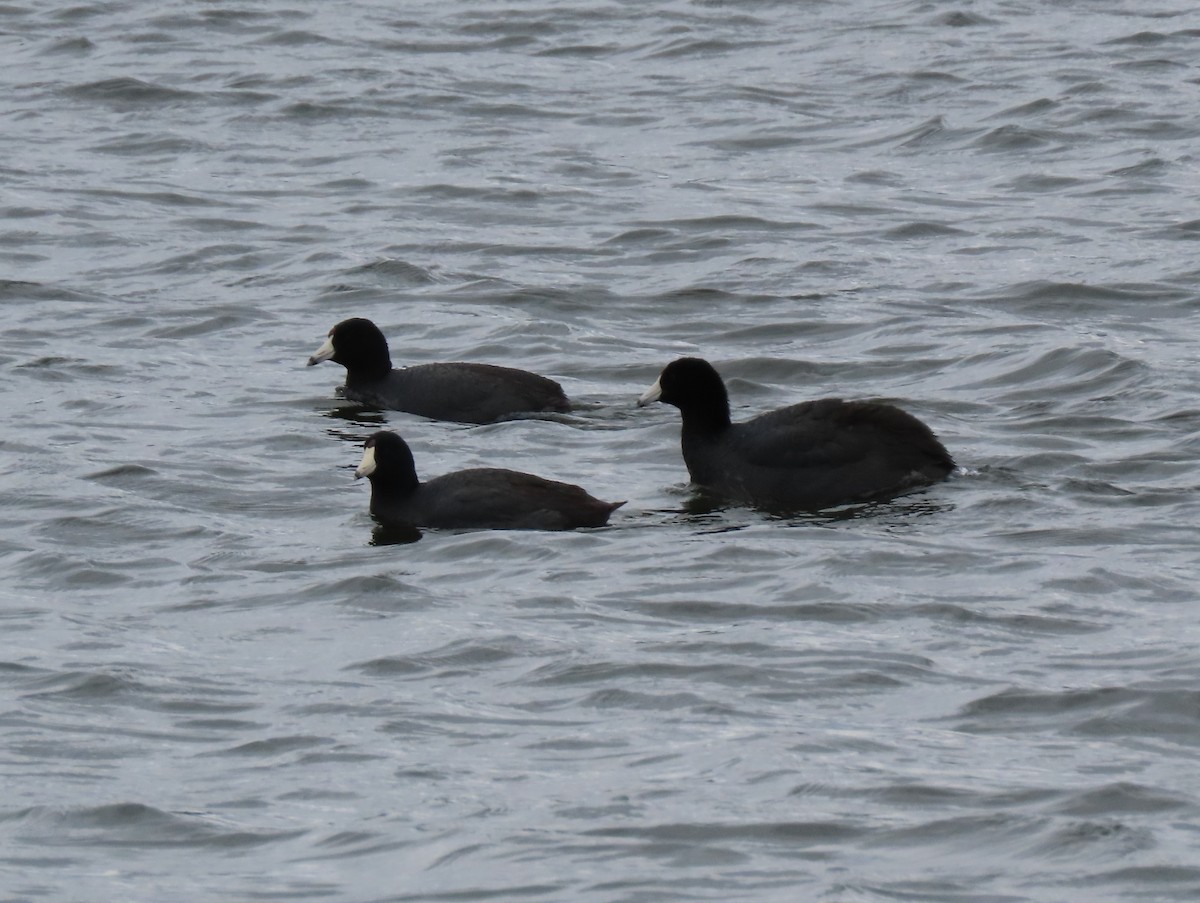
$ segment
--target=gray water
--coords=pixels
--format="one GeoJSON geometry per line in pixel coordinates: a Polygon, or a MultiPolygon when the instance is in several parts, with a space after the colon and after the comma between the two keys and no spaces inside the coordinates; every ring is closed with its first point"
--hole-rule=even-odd
{"type": "Polygon", "coordinates": [[[1196,622],[1200,267],[1200,9],[1183,2],[524,2],[28,2],[0,6],[0,191],[3,706],[0,710],[0,900],[1094,901],[1200,899],[1200,645],[1196,622]],[[678,411],[633,403],[665,363],[687,353],[711,358],[727,377],[736,417],[827,394],[891,399],[931,424],[963,467],[950,481],[889,503],[791,519],[694,505],[679,451],[678,411]],[[608,528],[562,534],[431,531],[411,545],[374,533],[366,486],[351,479],[364,437],[383,425],[407,437],[425,476],[481,464],[529,470],[626,503],[608,528]],[[463,358],[524,367],[556,377],[581,405],[570,417],[467,427],[354,407],[337,398],[339,366],[303,367],[330,327],[348,315],[374,318],[389,335],[397,364],[463,358]]]}

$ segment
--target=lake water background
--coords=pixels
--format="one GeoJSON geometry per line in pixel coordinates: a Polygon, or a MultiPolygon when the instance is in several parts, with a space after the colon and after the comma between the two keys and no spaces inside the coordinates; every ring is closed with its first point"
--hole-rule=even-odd
{"type": "Polygon", "coordinates": [[[0,900],[661,901],[1188,901],[1200,898],[1200,634],[1196,624],[1200,352],[1200,9],[1183,2],[668,2],[115,2],[0,6],[0,274],[1,628],[0,900]],[[950,481],[888,504],[792,519],[691,504],[674,408],[633,406],[664,364],[687,353],[710,358],[727,378],[737,419],[809,397],[888,398],[930,423],[963,467],[950,481]],[[480,465],[517,467],[628,501],[606,529],[568,533],[431,532],[409,545],[374,534],[365,486],[351,480],[364,437],[384,426],[407,437],[423,475],[480,465]],[[397,364],[463,359],[525,367],[558,378],[580,407],[571,417],[468,427],[350,406],[335,396],[341,368],[303,364],[337,320],[366,315],[385,329],[397,364]]]}

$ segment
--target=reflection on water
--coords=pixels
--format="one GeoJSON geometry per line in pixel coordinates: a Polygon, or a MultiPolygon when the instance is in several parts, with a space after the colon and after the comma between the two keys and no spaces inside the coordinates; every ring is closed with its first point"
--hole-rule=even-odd
{"type": "MultiPolygon", "coordinates": [[[[351,403],[347,403],[333,408],[319,410],[320,415],[327,418],[343,420],[368,430],[374,431],[387,425],[387,413],[382,409],[351,403]]],[[[327,434],[343,440],[347,439],[348,434],[343,431],[330,429],[327,434]]]]}
{"type": "Polygon", "coordinates": [[[423,534],[417,527],[410,525],[377,525],[372,529],[370,545],[377,546],[411,544],[420,540],[423,534]]]}

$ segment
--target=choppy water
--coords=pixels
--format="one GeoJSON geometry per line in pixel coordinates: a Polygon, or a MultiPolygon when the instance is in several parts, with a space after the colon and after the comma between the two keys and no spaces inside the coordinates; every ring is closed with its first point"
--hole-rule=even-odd
{"type": "Polygon", "coordinates": [[[152,3],[126,2],[0,6],[0,239],[3,598],[0,895],[5,900],[827,900],[1013,901],[1194,900],[1200,897],[1200,663],[1196,611],[1200,181],[1200,14],[1188,3],[842,2],[152,3]],[[663,364],[684,353],[710,357],[728,377],[737,417],[822,394],[894,399],[933,425],[965,469],[950,482],[895,502],[837,516],[776,520],[745,509],[691,512],[674,408],[632,406],[663,364]],[[431,533],[413,545],[372,544],[366,487],[350,480],[362,439],[383,423],[407,436],[426,475],[482,463],[531,470],[627,503],[608,529],[567,534],[431,533]],[[557,377],[584,408],[568,419],[466,427],[347,407],[334,396],[341,368],[303,366],[332,323],[355,314],[382,324],[398,363],[467,358],[530,368],[557,377]]]}

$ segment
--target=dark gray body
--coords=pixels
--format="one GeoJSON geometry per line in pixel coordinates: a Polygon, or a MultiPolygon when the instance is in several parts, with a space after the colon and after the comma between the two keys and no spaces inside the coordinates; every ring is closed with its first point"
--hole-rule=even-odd
{"type": "Polygon", "coordinates": [[[452,472],[421,483],[417,475],[411,450],[401,437],[391,431],[377,431],[364,443],[364,458],[355,476],[367,476],[371,484],[370,513],[384,526],[405,527],[566,530],[581,527],[605,526],[611,513],[625,502],[610,503],[594,498],[578,486],[507,469],[481,468],[452,472]]]}
{"type": "Polygon", "coordinates": [[[570,405],[560,385],[553,380],[527,371],[486,364],[451,362],[419,365],[391,370],[383,379],[357,378],[348,372],[343,394],[349,400],[441,420],[477,424],[488,423],[525,413],[568,412],[570,405]]]}
{"type": "Polygon", "coordinates": [[[606,524],[611,513],[624,502],[610,503],[594,498],[580,487],[506,469],[482,468],[454,472],[418,484],[415,489],[386,493],[373,485],[370,512],[383,525],[453,528],[566,530],[581,527],[598,527],[606,524]]]}
{"type": "Polygon", "coordinates": [[[768,509],[783,510],[819,509],[854,501],[884,498],[946,477],[955,467],[949,454],[927,426],[901,409],[880,403],[825,399],[792,405],[716,430],[690,428],[685,418],[681,448],[692,481],[715,494],[768,509]]]}

